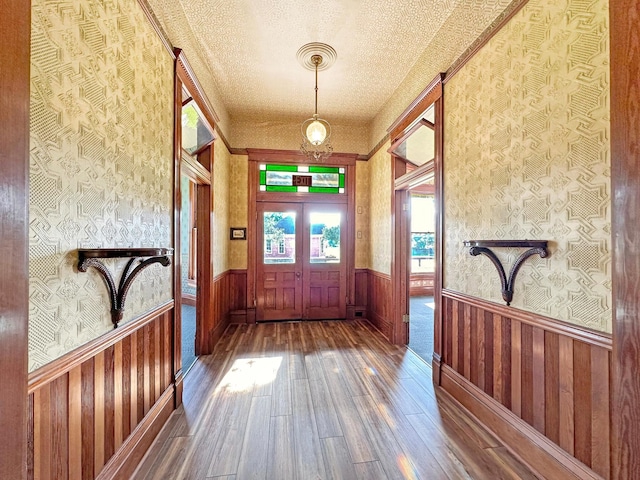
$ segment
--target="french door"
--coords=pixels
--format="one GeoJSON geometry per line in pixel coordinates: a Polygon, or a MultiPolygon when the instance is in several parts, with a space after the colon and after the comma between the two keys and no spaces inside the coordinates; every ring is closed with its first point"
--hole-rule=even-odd
{"type": "Polygon", "coordinates": [[[346,287],[345,236],[346,204],[285,203],[259,202],[257,206],[257,241],[256,321],[311,319],[341,319],[346,317],[346,287]]]}

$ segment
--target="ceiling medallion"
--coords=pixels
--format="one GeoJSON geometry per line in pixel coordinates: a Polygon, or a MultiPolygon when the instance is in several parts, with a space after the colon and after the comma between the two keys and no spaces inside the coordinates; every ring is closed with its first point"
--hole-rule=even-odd
{"type": "Polygon", "coordinates": [[[302,140],[301,151],[311,159],[316,162],[321,162],[325,160],[332,154],[333,150],[331,143],[331,126],[327,121],[319,117],[318,112],[318,71],[328,69],[335,61],[337,56],[335,51],[331,46],[320,43],[309,43],[300,48],[297,53],[298,60],[304,68],[310,69],[315,71],[315,108],[313,116],[302,123],[301,128],[302,140]]]}

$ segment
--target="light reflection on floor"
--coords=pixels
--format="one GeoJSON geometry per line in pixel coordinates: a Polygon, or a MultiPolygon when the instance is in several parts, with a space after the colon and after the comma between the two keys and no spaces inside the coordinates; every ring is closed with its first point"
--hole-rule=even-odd
{"type": "Polygon", "coordinates": [[[248,391],[257,386],[267,385],[275,380],[282,361],[282,357],[261,357],[253,358],[237,359],[221,381],[216,390],[225,390],[229,392],[235,392],[239,393],[248,391]]]}

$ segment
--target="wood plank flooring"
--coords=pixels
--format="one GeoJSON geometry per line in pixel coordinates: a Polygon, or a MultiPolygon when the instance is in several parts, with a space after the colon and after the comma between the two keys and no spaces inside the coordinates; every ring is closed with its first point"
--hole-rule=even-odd
{"type": "Polygon", "coordinates": [[[532,479],[536,478],[491,435],[471,418],[442,390],[433,387],[430,367],[406,348],[391,345],[366,321],[334,321],[328,322],[273,323],[252,325],[230,325],[211,356],[200,357],[185,379],[184,405],[173,413],[136,472],[135,479],[225,479],[304,480],[323,479],[350,480],[403,479],[532,479]]]}

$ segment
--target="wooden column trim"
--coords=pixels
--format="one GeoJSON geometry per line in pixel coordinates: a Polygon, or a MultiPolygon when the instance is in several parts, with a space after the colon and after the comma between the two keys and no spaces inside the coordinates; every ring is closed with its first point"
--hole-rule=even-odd
{"type": "Polygon", "coordinates": [[[0,17],[0,39],[5,53],[0,74],[0,83],[2,90],[0,97],[0,168],[2,172],[0,176],[0,241],[0,364],[2,368],[2,392],[0,396],[0,431],[3,437],[0,458],[0,478],[26,479],[27,449],[27,395],[28,335],[27,331],[29,294],[28,285],[28,232],[29,142],[31,2],[20,0],[0,0],[0,9],[3,13],[0,17]]]}
{"type": "Polygon", "coordinates": [[[637,287],[640,282],[640,234],[637,217],[640,212],[640,157],[638,145],[640,135],[638,105],[640,101],[640,33],[637,28],[640,23],[640,2],[636,0],[611,0],[609,4],[610,25],[611,113],[611,159],[613,255],[613,313],[612,432],[612,478],[620,480],[636,478],[640,469],[640,378],[638,374],[640,353],[640,300],[637,287]]]}

